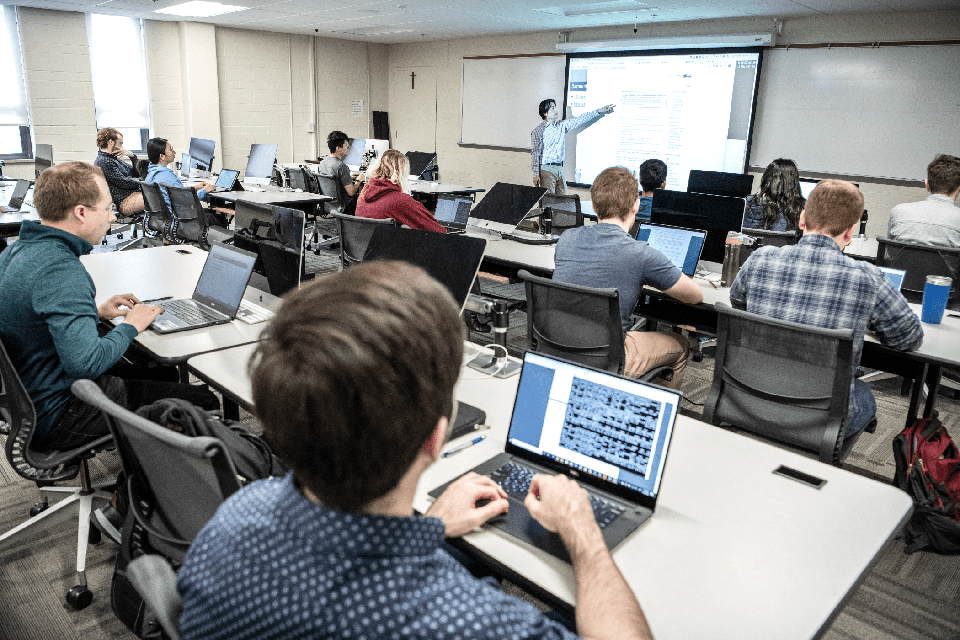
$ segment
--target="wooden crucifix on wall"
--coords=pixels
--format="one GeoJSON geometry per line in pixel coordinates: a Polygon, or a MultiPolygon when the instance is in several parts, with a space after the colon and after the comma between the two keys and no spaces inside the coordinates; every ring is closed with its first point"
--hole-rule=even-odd
{"type": "Polygon", "coordinates": [[[415,76],[416,76],[415,72],[411,72],[410,77],[411,75],[411,89],[415,89],[415,76]]]}

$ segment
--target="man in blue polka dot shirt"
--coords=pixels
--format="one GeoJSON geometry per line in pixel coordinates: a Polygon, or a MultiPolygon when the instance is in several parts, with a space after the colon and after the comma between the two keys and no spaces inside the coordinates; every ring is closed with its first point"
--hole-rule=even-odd
{"type": "MultiPolygon", "coordinates": [[[[419,269],[404,263],[382,261],[367,263],[319,280],[288,296],[252,360],[253,397],[269,443],[293,470],[291,476],[252,483],[231,497],[195,539],[177,579],[183,599],[181,633],[185,639],[453,638],[573,638],[574,634],[527,603],[501,592],[493,582],[477,579],[444,549],[444,540],[465,534],[509,508],[505,493],[490,479],[471,473],[451,485],[422,518],[414,515],[413,502],[420,476],[439,457],[450,421],[463,352],[463,323],[448,290],[419,269]]],[[[535,476],[525,505],[546,528],[559,533],[570,553],[577,580],[576,629],[583,636],[593,638],[652,638],[639,604],[606,549],[585,492],[565,476],[535,476]]]]}

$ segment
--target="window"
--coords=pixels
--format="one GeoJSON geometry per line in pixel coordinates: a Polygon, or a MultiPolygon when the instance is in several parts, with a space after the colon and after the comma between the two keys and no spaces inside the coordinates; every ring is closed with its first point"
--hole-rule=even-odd
{"type": "Polygon", "coordinates": [[[141,21],[135,18],[89,14],[87,20],[92,79],[97,128],[114,127],[124,135],[124,146],[127,150],[139,153],[144,151],[149,136],[149,99],[141,21]]]}
{"type": "Polygon", "coordinates": [[[0,91],[0,159],[32,158],[32,147],[19,33],[16,16],[16,6],[3,6],[0,15],[0,83],[4,90],[0,91]]]}

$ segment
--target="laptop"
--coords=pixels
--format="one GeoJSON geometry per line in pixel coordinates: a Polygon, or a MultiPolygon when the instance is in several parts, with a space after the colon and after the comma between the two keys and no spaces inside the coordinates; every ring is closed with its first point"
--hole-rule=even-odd
{"type": "Polygon", "coordinates": [[[181,165],[180,169],[181,173],[181,178],[186,179],[190,178],[191,167],[192,163],[191,156],[186,153],[181,153],[181,165]]]}
{"type": "Polygon", "coordinates": [[[222,169],[214,186],[213,192],[233,191],[234,185],[238,185],[238,181],[239,171],[222,169]]]}
{"type": "MultiPolygon", "coordinates": [[[[558,534],[549,532],[533,519],[523,504],[533,474],[565,474],[575,479],[587,490],[605,541],[611,551],[653,515],[681,397],[678,392],[548,356],[526,352],[504,452],[471,470],[493,478],[507,493],[510,504],[508,513],[486,524],[569,563],[570,558],[558,534]]],[[[429,492],[435,499],[449,483],[429,492]]]]}
{"type": "Polygon", "coordinates": [[[878,269],[884,273],[890,280],[896,289],[900,292],[903,282],[906,275],[906,271],[887,267],[878,267],[878,269]]]}
{"type": "Polygon", "coordinates": [[[166,310],[151,325],[152,329],[160,335],[231,322],[236,316],[256,261],[257,255],[251,252],[231,248],[226,245],[215,244],[211,248],[191,299],[159,300],[154,303],[166,310]]]}
{"type": "Polygon", "coordinates": [[[23,204],[26,195],[31,185],[31,181],[19,179],[15,185],[7,206],[0,206],[0,212],[7,213],[18,212],[23,204]]]}
{"type": "Polygon", "coordinates": [[[473,226],[506,235],[514,232],[517,226],[546,192],[546,188],[504,183],[498,182],[483,196],[470,213],[469,224],[473,226]]]}
{"type": "Polygon", "coordinates": [[[446,229],[448,233],[464,233],[473,203],[471,198],[449,194],[439,194],[437,198],[435,217],[438,223],[446,229]]]}
{"type": "Polygon", "coordinates": [[[636,233],[635,238],[639,241],[645,241],[648,245],[661,253],[685,274],[692,277],[695,272],[707,234],[705,230],[692,229],[643,222],[635,225],[636,233]]]}

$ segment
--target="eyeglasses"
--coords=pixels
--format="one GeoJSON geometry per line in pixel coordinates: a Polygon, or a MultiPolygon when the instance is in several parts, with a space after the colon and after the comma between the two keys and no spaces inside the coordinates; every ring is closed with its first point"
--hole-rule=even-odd
{"type": "MultiPolygon", "coordinates": [[[[102,208],[112,213],[115,215],[119,213],[117,206],[112,202],[107,206],[102,208]]],[[[92,209],[101,208],[94,205],[86,204],[82,206],[88,207],[92,209]]]]}

